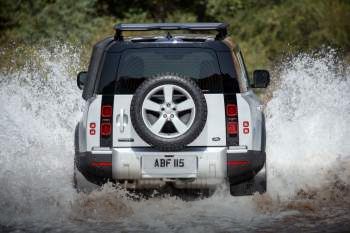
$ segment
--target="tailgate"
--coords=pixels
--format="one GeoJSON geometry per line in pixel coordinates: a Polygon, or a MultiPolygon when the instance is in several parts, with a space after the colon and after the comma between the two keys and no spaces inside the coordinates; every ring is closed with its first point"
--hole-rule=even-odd
{"type": "MultiPolygon", "coordinates": [[[[225,110],[224,97],[222,94],[204,94],[207,102],[208,113],[206,125],[201,133],[189,146],[226,146],[225,110]]],[[[136,132],[131,122],[130,115],[130,106],[133,95],[114,95],[114,104],[113,109],[114,113],[113,136],[113,147],[150,147],[147,143],[142,140],[136,132]]]]}

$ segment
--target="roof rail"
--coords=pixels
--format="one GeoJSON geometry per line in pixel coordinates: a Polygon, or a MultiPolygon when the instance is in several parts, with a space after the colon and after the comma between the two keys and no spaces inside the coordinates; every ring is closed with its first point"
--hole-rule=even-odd
{"type": "Polygon", "coordinates": [[[217,40],[221,40],[225,38],[227,34],[227,30],[228,24],[224,23],[156,23],[134,24],[128,24],[120,23],[122,24],[117,24],[114,28],[116,31],[115,35],[115,39],[122,41],[123,37],[122,31],[141,31],[164,30],[178,30],[199,31],[209,31],[213,30],[218,32],[215,39],[217,40]]]}

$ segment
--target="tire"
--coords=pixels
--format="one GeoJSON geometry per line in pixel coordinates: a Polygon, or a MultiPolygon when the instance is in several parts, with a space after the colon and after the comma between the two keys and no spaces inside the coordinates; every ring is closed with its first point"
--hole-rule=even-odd
{"type": "Polygon", "coordinates": [[[145,80],[138,88],[135,93],[132,100],[130,109],[131,121],[138,135],[147,143],[161,151],[177,151],[181,150],[197,138],[204,128],[207,118],[207,106],[205,98],[200,88],[192,80],[173,75],[164,75],[145,80]],[[154,134],[147,126],[142,117],[142,105],[145,98],[153,89],[166,84],[178,86],[188,92],[194,103],[195,109],[193,124],[181,135],[171,138],[164,137],[154,134]]]}

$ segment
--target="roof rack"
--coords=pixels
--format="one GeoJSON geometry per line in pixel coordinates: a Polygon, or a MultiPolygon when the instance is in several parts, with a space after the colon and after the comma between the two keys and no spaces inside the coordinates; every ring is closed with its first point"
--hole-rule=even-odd
{"type": "Polygon", "coordinates": [[[209,31],[213,30],[218,32],[215,38],[217,40],[221,40],[225,38],[227,34],[227,30],[228,24],[224,23],[160,23],[138,24],[127,24],[121,23],[123,24],[117,24],[114,28],[116,31],[115,35],[115,39],[121,41],[123,40],[123,36],[122,31],[142,31],[163,30],[167,31],[172,30],[177,30],[200,31],[209,31]]]}

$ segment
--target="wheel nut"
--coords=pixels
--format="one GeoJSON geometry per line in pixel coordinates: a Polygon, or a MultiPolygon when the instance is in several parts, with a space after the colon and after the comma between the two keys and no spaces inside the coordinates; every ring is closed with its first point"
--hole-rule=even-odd
{"type": "Polygon", "coordinates": [[[167,114],[164,114],[163,117],[166,118],[167,118],[167,114]]]}
{"type": "Polygon", "coordinates": [[[174,118],[174,114],[171,114],[170,117],[173,118],[174,118]]]}

